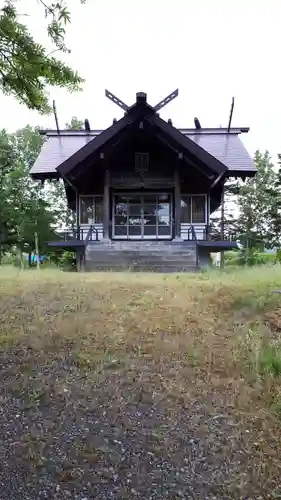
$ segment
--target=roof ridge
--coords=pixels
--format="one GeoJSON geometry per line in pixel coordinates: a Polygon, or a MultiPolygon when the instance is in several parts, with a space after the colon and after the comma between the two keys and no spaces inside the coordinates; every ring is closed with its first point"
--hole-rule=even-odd
{"type": "MultiPolygon", "coordinates": [[[[234,127],[229,129],[220,127],[205,127],[200,129],[192,128],[177,128],[175,127],[178,131],[184,134],[196,135],[205,134],[235,134],[246,133],[250,131],[249,127],[234,127]]],[[[90,131],[82,130],[71,130],[65,129],[58,131],[54,129],[43,129],[38,132],[42,135],[53,136],[67,136],[71,137],[76,136],[95,136],[99,135],[107,129],[94,129],[90,131]]]]}

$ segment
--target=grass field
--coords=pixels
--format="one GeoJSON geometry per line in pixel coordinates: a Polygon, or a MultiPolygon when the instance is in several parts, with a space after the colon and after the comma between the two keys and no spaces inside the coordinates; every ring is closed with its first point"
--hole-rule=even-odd
{"type": "Polygon", "coordinates": [[[121,273],[79,274],[54,271],[22,271],[0,268],[0,326],[1,386],[0,471],[1,499],[121,499],[243,499],[281,498],[281,343],[281,296],[271,291],[281,287],[281,266],[256,269],[240,269],[235,274],[215,272],[199,274],[169,275],[121,273]]]}

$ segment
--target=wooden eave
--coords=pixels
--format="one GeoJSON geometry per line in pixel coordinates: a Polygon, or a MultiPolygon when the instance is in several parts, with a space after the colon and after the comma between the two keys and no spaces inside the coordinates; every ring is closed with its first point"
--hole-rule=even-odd
{"type": "Polygon", "coordinates": [[[89,142],[73,155],[56,168],[61,177],[69,175],[74,168],[85,161],[91,155],[91,164],[100,159],[99,154],[104,147],[127,128],[138,120],[142,121],[154,127],[167,137],[178,149],[184,156],[190,156],[193,160],[197,160],[202,165],[204,165],[216,175],[226,173],[228,169],[224,164],[215,158],[209,153],[203,149],[191,139],[185,136],[174,127],[160,118],[155,112],[152,107],[145,103],[135,103],[121,119],[112,125],[98,136],[89,142]]]}
{"type": "Polygon", "coordinates": [[[92,155],[105,145],[109,141],[120,132],[122,131],[136,120],[139,116],[139,110],[136,111],[137,105],[139,109],[140,105],[136,104],[131,108],[129,113],[128,113],[118,121],[105,130],[98,136],[89,142],[83,147],[57,167],[57,171],[63,176],[69,174],[76,166],[84,161],[91,155],[92,155]]]}

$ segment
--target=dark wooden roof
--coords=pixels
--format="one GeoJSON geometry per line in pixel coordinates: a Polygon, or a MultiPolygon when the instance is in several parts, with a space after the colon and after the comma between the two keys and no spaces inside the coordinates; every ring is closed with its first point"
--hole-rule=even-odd
{"type": "Polygon", "coordinates": [[[55,131],[46,131],[47,139],[31,171],[31,175],[36,178],[67,176],[71,170],[91,155],[98,154],[106,147],[107,142],[112,140],[116,136],[124,131],[129,130],[130,126],[138,121],[143,121],[145,126],[149,126],[166,137],[168,141],[172,141],[183,154],[198,160],[203,163],[216,174],[249,176],[255,174],[256,170],[251,158],[238,136],[241,132],[246,132],[250,129],[244,128],[226,130],[228,129],[177,129],[171,124],[166,122],[157,115],[151,106],[144,102],[138,102],[131,106],[125,116],[105,130],[89,131],[63,131],[59,134],[55,131]]]}

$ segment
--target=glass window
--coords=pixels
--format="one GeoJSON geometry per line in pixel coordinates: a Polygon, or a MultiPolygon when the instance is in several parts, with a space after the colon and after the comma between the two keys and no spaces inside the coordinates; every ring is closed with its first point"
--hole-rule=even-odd
{"type": "Polygon", "coordinates": [[[128,221],[129,225],[141,225],[142,221],[142,219],[143,218],[135,216],[137,217],[129,217],[128,221]]]}
{"type": "Polygon", "coordinates": [[[122,237],[120,236],[127,236],[127,225],[119,225],[121,226],[116,225],[114,229],[114,232],[116,237],[118,236],[122,237]]]}
{"type": "Polygon", "coordinates": [[[103,222],[103,197],[94,197],[94,223],[98,224],[102,224],[103,222]]]}
{"type": "Polygon", "coordinates": [[[156,212],[157,207],[156,203],[152,204],[148,204],[144,199],[143,209],[143,213],[146,215],[150,215],[150,214],[154,215],[156,212]]]}
{"type": "Polygon", "coordinates": [[[156,225],[157,221],[157,217],[154,215],[145,215],[143,218],[143,224],[146,225],[156,225]]]}
{"type": "Polygon", "coordinates": [[[170,236],[170,226],[168,225],[166,226],[159,226],[158,229],[158,236],[170,236]]]}
{"type": "Polygon", "coordinates": [[[80,224],[92,224],[93,222],[93,197],[87,196],[84,197],[80,197],[80,224]]]}
{"type": "Polygon", "coordinates": [[[158,204],[158,215],[160,221],[162,217],[169,217],[170,215],[170,204],[168,203],[160,203],[162,204],[158,204]]]}
{"type": "Polygon", "coordinates": [[[129,226],[129,236],[141,236],[141,228],[142,230],[141,226],[133,225],[131,226],[129,226]]]}
{"type": "Polygon", "coordinates": [[[85,196],[80,198],[80,224],[91,224],[95,223],[98,224],[103,222],[103,198],[99,196],[85,196]]]}
{"type": "Polygon", "coordinates": [[[158,217],[158,221],[157,221],[159,226],[162,225],[166,225],[166,226],[170,225],[170,217],[168,216],[160,216],[162,217],[158,217]]]}
{"type": "Polygon", "coordinates": [[[141,214],[141,205],[139,204],[132,204],[134,205],[129,205],[129,212],[130,216],[139,216],[140,218],[141,214]]]}
{"type": "Polygon", "coordinates": [[[119,226],[123,225],[127,225],[127,216],[120,215],[116,215],[118,216],[115,216],[115,225],[119,226]]]}
{"type": "Polygon", "coordinates": [[[181,223],[191,223],[191,197],[189,196],[184,196],[181,200],[181,223]]]}
{"type": "Polygon", "coordinates": [[[193,196],[192,199],[192,223],[205,223],[206,214],[205,212],[206,204],[206,200],[205,196],[193,196]]]}
{"type": "Polygon", "coordinates": [[[115,214],[126,216],[127,216],[128,210],[128,204],[123,202],[119,202],[115,204],[115,214]]]}
{"type": "MultiPolygon", "coordinates": [[[[162,194],[158,196],[158,200],[157,213],[158,217],[157,220],[158,226],[165,225],[166,226],[170,226],[171,205],[170,200],[170,196],[167,194],[162,194]]],[[[166,231],[169,230],[169,227],[161,232],[160,228],[158,227],[158,235],[166,235],[170,233],[166,231]]]]}
{"type": "Polygon", "coordinates": [[[160,194],[162,195],[158,195],[158,202],[159,204],[164,203],[170,203],[170,195],[168,194],[160,194]]]}
{"type": "Polygon", "coordinates": [[[181,200],[181,223],[194,223],[192,224],[201,223],[206,223],[206,198],[204,195],[192,196],[183,196],[181,200]]]}
{"type": "Polygon", "coordinates": [[[144,236],[150,236],[154,237],[157,233],[156,232],[156,226],[150,225],[145,225],[143,228],[143,232],[144,236]]]}

